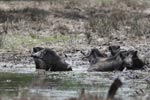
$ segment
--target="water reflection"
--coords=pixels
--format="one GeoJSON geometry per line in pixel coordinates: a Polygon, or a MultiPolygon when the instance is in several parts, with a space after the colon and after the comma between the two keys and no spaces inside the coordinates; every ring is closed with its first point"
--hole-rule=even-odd
{"type": "Polygon", "coordinates": [[[107,92],[110,85],[119,73],[121,77],[124,78],[123,83],[124,83],[122,88],[118,90],[117,97],[126,98],[123,100],[130,99],[134,100],[136,99],[134,94],[136,93],[135,91],[141,88],[146,90],[148,94],[149,92],[150,88],[146,82],[142,80],[146,74],[141,73],[139,78],[140,79],[128,79],[126,75],[121,74],[120,72],[114,73],[98,73],[78,72],[51,72],[47,73],[41,73],[43,74],[35,73],[22,74],[20,73],[0,73],[0,100],[63,100],[70,97],[75,97],[79,95],[80,89],[85,88],[86,91],[88,91],[93,94],[98,94],[102,96],[103,97],[105,97],[107,92]]]}

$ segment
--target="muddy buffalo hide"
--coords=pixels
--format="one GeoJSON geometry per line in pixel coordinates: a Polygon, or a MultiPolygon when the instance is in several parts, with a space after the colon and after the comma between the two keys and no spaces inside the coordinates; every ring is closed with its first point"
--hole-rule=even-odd
{"type": "MultiPolygon", "coordinates": [[[[31,57],[33,57],[35,61],[36,67],[36,68],[41,69],[45,69],[46,71],[50,70],[51,71],[71,71],[72,69],[73,68],[69,67],[69,65],[63,60],[52,50],[48,48],[44,48],[34,53],[32,53],[31,57]]],[[[35,48],[32,50],[35,51],[37,50],[34,50],[35,48]]]]}

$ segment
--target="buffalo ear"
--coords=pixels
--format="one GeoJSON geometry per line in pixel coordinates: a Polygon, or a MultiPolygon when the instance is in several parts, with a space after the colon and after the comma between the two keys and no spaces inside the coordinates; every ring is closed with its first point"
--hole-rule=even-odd
{"type": "Polygon", "coordinates": [[[107,48],[110,50],[112,50],[112,47],[110,46],[107,48]]]}
{"type": "Polygon", "coordinates": [[[133,54],[133,56],[137,56],[138,51],[134,51],[133,54]]]}
{"type": "Polygon", "coordinates": [[[33,52],[37,52],[44,49],[43,47],[33,47],[33,52]]]}
{"type": "Polygon", "coordinates": [[[135,51],[134,54],[137,54],[138,52],[139,51],[135,51]]]}
{"type": "Polygon", "coordinates": [[[33,51],[34,53],[39,51],[38,48],[39,47],[33,47],[33,51]]]}
{"type": "Polygon", "coordinates": [[[120,49],[120,46],[117,46],[118,49],[120,49]]]}
{"type": "Polygon", "coordinates": [[[34,46],[33,48],[33,52],[36,52],[36,48],[34,46]]]}

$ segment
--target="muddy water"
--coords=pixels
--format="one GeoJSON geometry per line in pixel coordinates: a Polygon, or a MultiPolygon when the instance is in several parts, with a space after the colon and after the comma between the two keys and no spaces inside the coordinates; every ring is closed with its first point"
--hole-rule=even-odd
{"type": "Polygon", "coordinates": [[[146,76],[150,75],[149,74],[148,71],[135,71],[115,72],[101,72],[86,72],[85,68],[79,71],[78,68],[74,68],[74,72],[52,72],[36,71],[34,68],[34,64],[33,66],[23,67],[23,66],[12,68],[5,68],[1,69],[0,78],[0,100],[63,100],[70,97],[75,97],[79,95],[81,89],[83,88],[87,91],[93,94],[96,94],[100,96],[105,97],[110,85],[116,77],[120,77],[123,82],[123,86],[121,87],[117,93],[116,97],[121,98],[124,100],[136,100],[137,98],[141,98],[146,94],[150,93],[150,86],[146,81],[146,76]]]}
{"type": "Polygon", "coordinates": [[[79,58],[82,58],[80,53],[70,54],[68,52],[67,56],[69,57],[65,60],[71,65],[72,65],[73,71],[71,72],[45,72],[41,70],[35,70],[35,66],[33,61],[30,65],[28,64],[17,64],[15,65],[10,63],[6,63],[0,62],[0,100],[64,100],[70,97],[77,97],[80,93],[80,89],[84,88],[86,92],[103,97],[105,98],[107,94],[109,88],[114,79],[118,77],[122,80],[123,84],[123,85],[119,90],[117,93],[116,97],[121,99],[124,100],[142,100],[140,99],[146,96],[144,95],[150,94],[150,73],[149,75],[150,70],[149,69],[141,71],[135,71],[113,72],[88,72],[86,71],[89,66],[88,62],[87,61],[83,61],[79,58]],[[146,80],[149,79],[149,81],[146,80]]]}

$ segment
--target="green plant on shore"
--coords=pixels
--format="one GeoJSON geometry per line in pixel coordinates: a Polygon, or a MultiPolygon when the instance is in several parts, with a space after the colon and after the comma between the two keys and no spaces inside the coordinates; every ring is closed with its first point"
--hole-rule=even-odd
{"type": "Polygon", "coordinates": [[[34,34],[35,35],[31,34],[33,35],[29,34],[31,35],[21,35],[17,34],[19,35],[15,34],[17,35],[6,35],[5,38],[1,36],[0,39],[1,49],[7,50],[11,50],[27,48],[32,48],[33,46],[40,45],[52,44],[55,43],[55,44],[60,43],[64,43],[65,45],[65,41],[67,41],[73,39],[73,36],[71,39],[69,36],[65,36],[63,35],[55,37],[51,36],[38,36],[34,34]]]}

